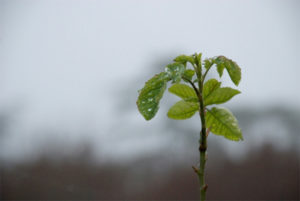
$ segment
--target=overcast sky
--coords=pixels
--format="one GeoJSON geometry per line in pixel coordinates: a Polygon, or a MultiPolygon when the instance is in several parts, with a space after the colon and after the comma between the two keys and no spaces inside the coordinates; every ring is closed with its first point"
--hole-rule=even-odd
{"type": "MultiPolygon", "coordinates": [[[[126,119],[120,118],[117,105],[124,99],[129,108],[134,108],[137,92],[154,71],[164,67],[156,64],[167,64],[174,57],[180,54],[191,54],[202,51],[205,57],[224,55],[236,61],[242,67],[242,81],[238,88],[242,93],[231,102],[230,106],[248,107],[246,106],[264,107],[270,104],[279,104],[299,108],[300,95],[299,90],[299,67],[300,3],[296,0],[250,0],[230,1],[214,0],[205,1],[173,0],[159,1],[125,0],[94,1],[88,0],[77,1],[55,0],[0,0],[0,111],[17,111],[13,126],[10,127],[10,135],[2,142],[5,152],[14,152],[21,144],[30,150],[34,141],[44,141],[47,137],[34,134],[44,130],[67,131],[73,134],[64,136],[70,141],[82,139],[89,132],[103,136],[107,136],[117,120],[132,127],[137,124],[145,128],[149,126],[134,109],[126,119]]],[[[227,75],[222,78],[226,85],[231,85],[227,75]]],[[[94,134],[90,134],[89,138],[94,139],[94,134]]],[[[158,124],[155,120],[154,125],[158,124]]]]}

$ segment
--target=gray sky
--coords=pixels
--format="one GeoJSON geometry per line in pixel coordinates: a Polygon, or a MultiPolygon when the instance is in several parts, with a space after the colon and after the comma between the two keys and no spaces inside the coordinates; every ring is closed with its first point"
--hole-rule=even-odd
{"type": "MultiPolygon", "coordinates": [[[[50,137],[46,135],[41,136],[36,133],[49,130],[69,133],[73,134],[56,134],[61,138],[76,143],[88,137],[100,141],[107,139],[118,121],[132,128],[137,125],[144,129],[159,127],[159,120],[165,117],[158,117],[151,123],[145,122],[135,109],[120,117],[118,105],[122,99],[128,101],[128,107],[134,107],[137,91],[152,74],[147,74],[160,67],[155,64],[181,54],[192,54],[196,52],[203,52],[205,58],[222,54],[236,61],[242,67],[242,80],[238,89],[243,92],[228,105],[241,107],[252,106],[263,107],[274,104],[290,105],[299,109],[300,95],[298,91],[299,64],[300,4],[297,0],[216,1],[180,1],[176,0],[156,1],[129,0],[123,1],[59,1],[55,0],[33,1],[0,0],[0,112],[17,108],[17,115],[10,129],[10,135],[3,140],[2,152],[19,154],[20,149],[15,149],[22,144],[24,148],[21,152],[30,154],[34,144],[46,141],[50,137]],[[119,94],[123,90],[128,90],[128,97],[119,94]]],[[[231,84],[227,75],[222,78],[227,86],[231,84]]],[[[161,108],[168,107],[163,102],[161,108]]]]}

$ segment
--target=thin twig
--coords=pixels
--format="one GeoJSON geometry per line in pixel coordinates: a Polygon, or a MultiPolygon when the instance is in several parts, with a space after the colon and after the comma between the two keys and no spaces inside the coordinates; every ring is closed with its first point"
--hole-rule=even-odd
{"type": "Polygon", "coordinates": [[[197,95],[198,98],[200,94],[199,91],[193,82],[185,77],[183,77],[184,80],[190,83],[197,95]]]}
{"type": "Polygon", "coordinates": [[[203,76],[202,83],[202,85],[204,81],[206,76],[207,75],[209,70],[210,70],[211,66],[208,68],[207,68],[203,76]]]}

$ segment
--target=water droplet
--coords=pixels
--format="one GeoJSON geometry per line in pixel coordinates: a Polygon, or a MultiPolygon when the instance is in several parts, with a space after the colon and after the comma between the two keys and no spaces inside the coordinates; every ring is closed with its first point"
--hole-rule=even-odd
{"type": "Polygon", "coordinates": [[[152,108],[148,108],[149,113],[151,110],[152,112],[152,108]]]}
{"type": "Polygon", "coordinates": [[[153,98],[148,98],[148,101],[151,102],[153,101],[153,98]]]}

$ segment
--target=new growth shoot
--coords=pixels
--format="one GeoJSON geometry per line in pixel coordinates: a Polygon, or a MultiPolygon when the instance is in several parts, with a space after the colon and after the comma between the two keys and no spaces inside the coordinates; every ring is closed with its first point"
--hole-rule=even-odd
{"type": "Polygon", "coordinates": [[[167,87],[167,83],[172,83],[168,91],[182,99],[170,108],[167,114],[169,118],[177,120],[182,120],[190,118],[198,111],[201,122],[201,129],[199,139],[199,143],[200,163],[199,167],[193,167],[199,179],[200,187],[200,200],[203,201],[206,199],[206,192],[208,187],[205,181],[205,165],[207,158],[206,154],[207,146],[207,138],[209,133],[222,136],[229,140],[238,141],[243,139],[241,130],[236,119],[228,109],[213,106],[227,102],[233,97],[241,92],[235,89],[228,87],[221,87],[221,82],[216,79],[210,79],[206,81],[206,77],[211,68],[216,68],[221,79],[225,68],[233,82],[237,87],[241,79],[241,69],[235,62],[223,56],[219,56],[202,60],[202,53],[196,53],[189,56],[185,55],[181,55],[175,58],[173,63],[166,66],[164,72],[157,74],[145,83],[145,85],[139,92],[137,103],[138,109],[146,120],[151,120],[156,114],[159,108],[159,103],[167,87]]]}

